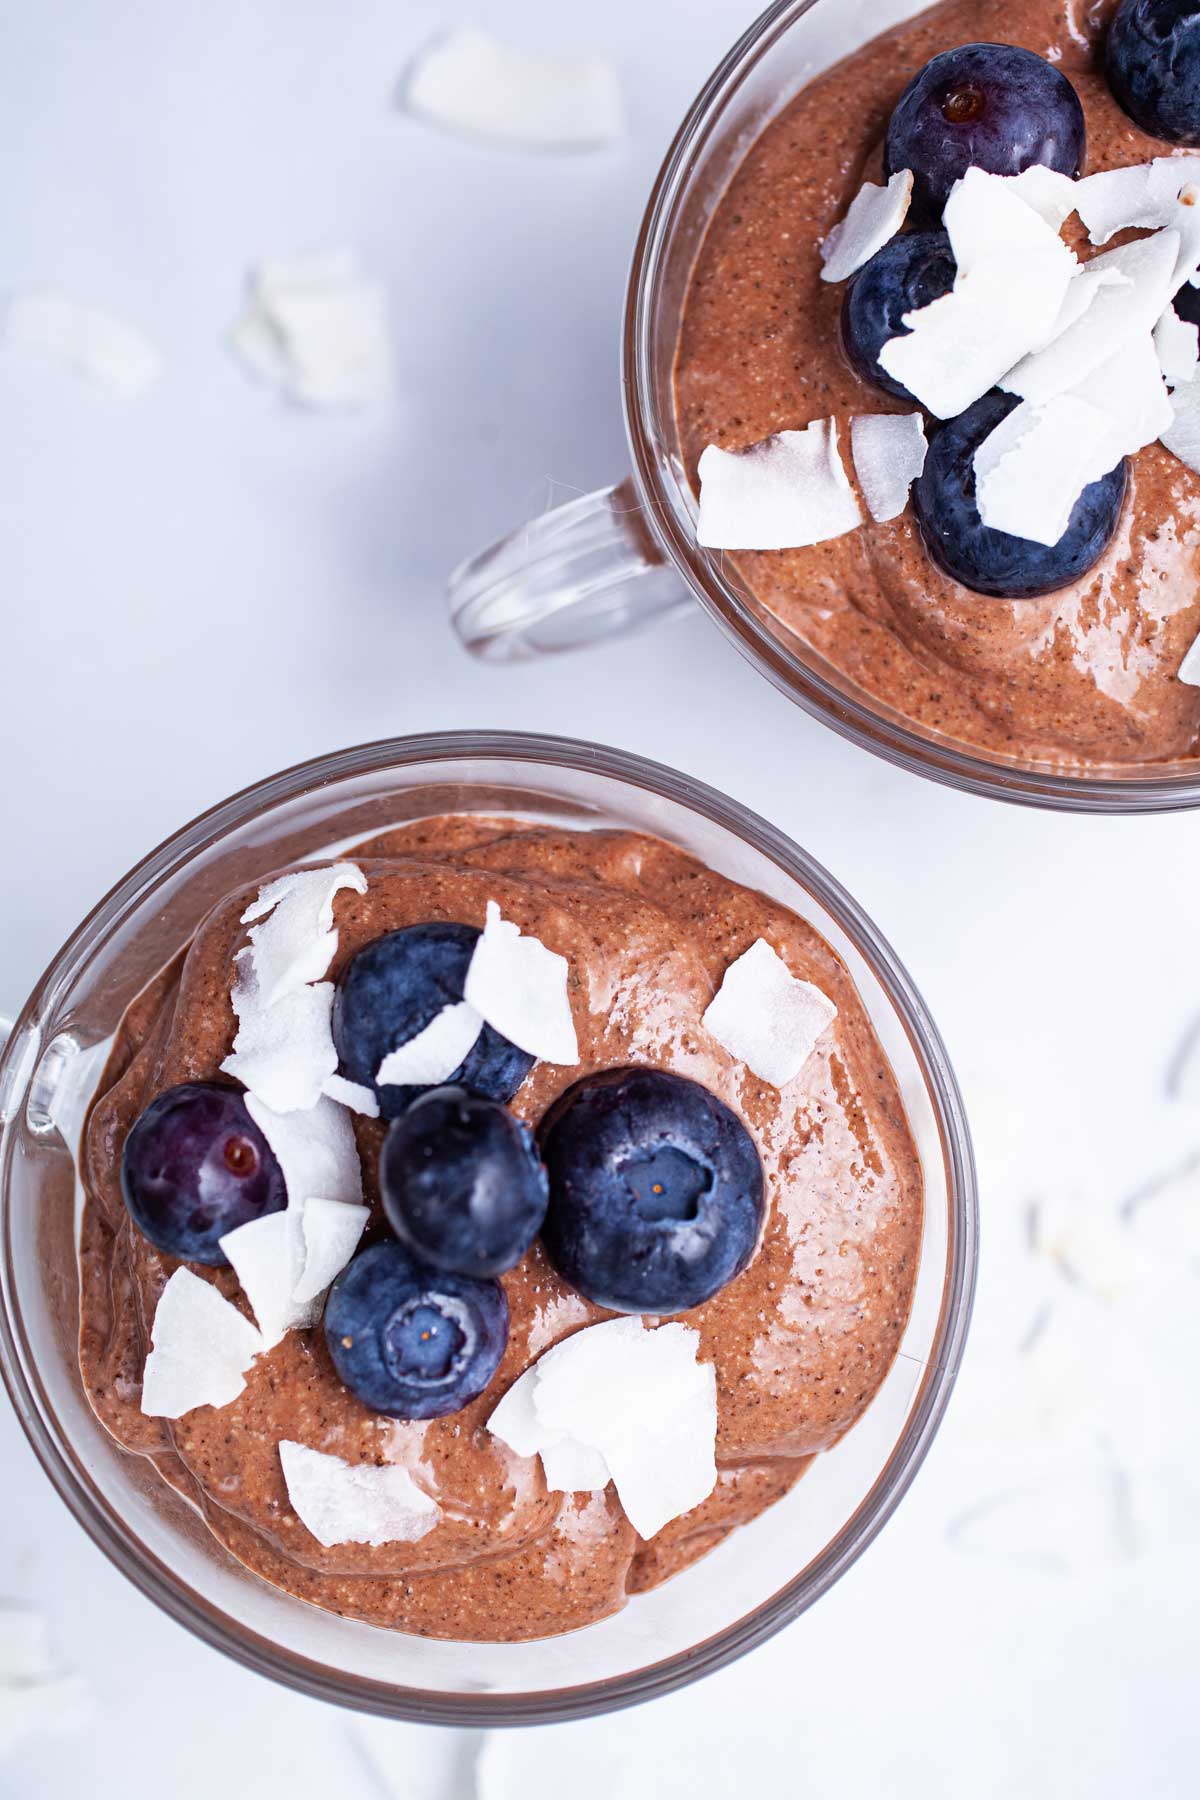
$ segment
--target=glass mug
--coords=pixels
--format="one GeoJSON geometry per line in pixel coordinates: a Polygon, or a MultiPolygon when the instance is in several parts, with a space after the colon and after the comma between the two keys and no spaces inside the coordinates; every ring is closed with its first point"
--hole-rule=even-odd
{"type": "Polygon", "coordinates": [[[480,1727],[581,1717],[666,1692],[730,1661],[800,1615],[872,1542],[908,1487],[938,1427],[954,1382],[970,1314],[976,1258],[976,1196],[971,1147],[957,1086],[933,1022],[896,956],[849,896],[782,833],[720,794],[633,756],[556,738],[456,733],[373,744],[316,760],[262,782],[208,813],[153,852],[98,905],[54,960],[18,1018],[0,1061],[0,1370],[35,1453],[75,1519],[139,1589],[204,1640],[251,1668],[319,1698],[400,1719],[480,1727]],[[927,1206],[912,1316],[890,1374],[865,1415],[836,1447],[820,1456],[788,1496],[701,1561],[609,1619],[556,1639],[510,1645],[444,1642],[400,1634],[327,1614],[250,1575],[217,1544],[193,1507],[166,1485],[146,1459],[122,1451],[91,1412],[79,1376],[76,1145],[121,1014],[227,892],[291,861],[332,856],[385,827],[449,811],[518,815],[575,829],[618,826],[656,834],[808,918],[845,960],[896,1073],[922,1160],[927,1206]]]}
{"type": "Polygon", "coordinates": [[[1115,813],[1176,810],[1200,805],[1200,763],[1184,762],[1098,774],[1074,773],[978,750],[926,730],[869,696],[776,621],[718,554],[700,549],[695,540],[696,503],[681,453],[674,406],[673,371],[683,305],[705,230],[730,180],[762,129],[813,77],[865,42],[923,9],[909,0],[776,0],[734,46],[698,95],[681,126],[653,188],[634,253],[626,303],[622,356],[622,391],[633,474],[619,485],[554,509],[461,566],[450,579],[453,624],[469,650],[499,659],[570,647],[690,608],[693,595],[754,666],[797,703],[847,738],[907,769],[969,792],[1065,810],[1115,813]]]}

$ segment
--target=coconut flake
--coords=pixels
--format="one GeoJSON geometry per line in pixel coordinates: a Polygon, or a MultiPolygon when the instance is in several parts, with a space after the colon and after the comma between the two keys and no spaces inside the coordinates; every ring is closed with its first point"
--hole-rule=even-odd
{"type": "Polygon", "coordinates": [[[177,1418],[201,1406],[224,1407],[244,1390],[246,1372],[265,1346],[259,1330],[211,1284],[182,1266],[173,1273],[159,1298],[152,1329],[152,1347],[143,1372],[141,1411],[148,1416],[177,1418]]]}
{"type": "Polygon", "coordinates": [[[871,515],[879,523],[897,518],[907,506],[911,485],[923,472],[928,448],[921,413],[903,415],[879,414],[856,417],[851,422],[852,449],[856,473],[871,515]]]}
{"type": "Polygon", "coordinates": [[[569,970],[567,959],[547,949],[535,936],[522,934],[517,924],[503,919],[498,903],[487,901],[486,922],[471,959],[464,986],[464,999],[486,1023],[530,1056],[562,1066],[573,1066],[579,1062],[578,1044],[567,991],[569,970]]]}
{"type": "Polygon", "coordinates": [[[378,1118],[380,1110],[378,1101],[372,1089],[335,1073],[325,1079],[322,1090],[323,1094],[337,1103],[365,1117],[378,1118]]]}
{"type": "Polygon", "coordinates": [[[1154,330],[1154,343],[1163,377],[1170,386],[1175,387],[1193,380],[1200,362],[1200,326],[1182,319],[1172,305],[1164,312],[1154,330]]]}
{"type": "Polygon", "coordinates": [[[338,1457],[320,1452],[294,1441],[284,1440],[279,1443],[280,1460],[291,1506],[305,1527],[325,1548],[348,1543],[363,1543],[376,1547],[391,1543],[416,1541],[433,1529],[441,1513],[437,1503],[416,1484],[406,1469],[397,1465],[349,1464],[338,1457]]]}
{"type": "Polygon", "coordinates": [[[909,335],[896,337],[884,345],[879,358],[882,367],[940,419],[957,416],[998,383],[1022,357],[1047,340],[1059,315],[1078,262],[1051,227],[1004,179],[972,167],[953,189],[943,215],[958,269],[953,290],[926,307],[902,316],[909,335]]]}
{"type": "Polygon", "coordinates": [[[361,280],[352,254],[344,252],[301,258],[264,260],[253,274],[245,308],[230,330],[230,346],[252,372],[286,391],[292,398],[314,407],[356,407],[376,401],[389,386],[391,357],[384,291],[379,285],[361,280]]]}
{"type": "Polygon", "coordinates": [[[249,944],[238,953],[231,1000],[239,1025],[232,1052],[220,1066],[276,1112],[313,1108],[338,1067],[331,1029],[333,986],[321,981],[336,951],[339,935],[333,924],[333,901],[342,889],[366,892],[366,878],[354,863],[341,863],[329,868],[292,872],[264,886],[241,918],[249,927],[249,944]]]}
{"type": "Polygon", "coordinates": [[[1026,401],[1013,410],[979,447],[974,460],[978,503],[983,524],[1035,542],[1055,545],[1067,529],[1074,507],[1084,489],[1129,456],[1149,445],[1170,422],[1171,409],[1151,337],[1143,332],[1074,389],[1039,404],[1026,401]]]}
{"type": "Polygon", "coordinates": [[[1200,379],[1179,384],[1171,398],[1172,421],[1160,434],[1162,443],[1184,463],[1196,472],[1200,472],[1200,379]]]}
{"type": "Polygon", "coordinates": [[[353,1126],[346,1110],[328,1097],[321,1096],[312,1108],[277,1113],[253,1094],[245,1096],[248,1113],[263,1134],[281,1166],[290,1206],[299,1206],[305,1199],[317,1197],[352,1205],[363,1204],[362,1174],[353,1126]]]}
{"type": "Polygon", "coordinates": [[[823,264],[822,279],[833,284],[845,281],[868,261],[901,230],[910,207],[914,181],[913,173],[907,169],[894,173],[884,189],[866,181],[852,202],[843,221],[831,230],[821,248],[823,264]]]}
{"type": "Polygon", "coordinates": [[[300,1217],[303,1253],[301,1270],[293,1291],[292,1300],[298,1305],[315,1304],[319,1311],[329,1287],[351,1260],[370,1217],[370,1208],[317,1197],[304,1200],[300,1217]]]}
{"type": "Polygon", "coordinates": [[[803,547],[834,539],[858,528],[864,520],[841,459],[836,420],[817,420],[802,430],[783,431],[737,453],[710,444],[699,459],[700,507],[697,540],[704,547],[730,550],[772,550],[803,547]]]}
{"type": "Polygon", "coordinates": [[[563,56],[527,53],[505,46],[477,28],[452,31],[426,48],[413,65],[401,94],[406,110],[437,125],[471,135],[538,148],[589,148],[617,142],[623,131],[623,107],[619,77],[611,60],[600,56],[563,56]]]}
{"type": "Polygon", "coordinates": [[[479,1012],[466,1001],[445,1005],[427,1026],[385,1057],[376,1074],[377,1085],[436,1086],[446,1081],[463,1063],[479,1037],[484,1021],[479,1012]]]}
{"type": "Polygon", "coordinates": [[[12,297],[4,311],[3,341],[20,349],[31,348],[67,363],[85,376],[124,398],[136,398],[160,376],[164,362],[157,348],[137,329],[103,312],[53,294],[36,293],[12,297]]]}
{"type": "Polygon", "coordinates": [[[546,1484],[551,1490],[564,1492],[601,1491],[612,1478],[602,1454],[565,1428],[549,1428],[539,1417],[535,1403],[539,1364],[535,1363],[510,1388],[489,1419],[488,1428],[520,1456],[541,1456],[546,1484]]]}
{"type": "Polygon", "coordinates": [[[1039,407],[1025,401],[1008,414],[979,447],[974,460],[977,499],[982,523],[989,528],[1046,545],[1056,545],[1064,535],[1077,500],[1091,479],[1095,443],[1106,438],[1112,426],[1104,412],[1074,395],[1065,393],[1039,407]]]}
{"type": "Polygon", "coordinates": [[[1105,253],[1088,264],[1081,276],[1094,290],[1085,311],[1047,344],[1009,369],[999,384],[1005,390],[1040,404],[1077,387],[1103,365],[1109,363],[1129,341],[1151,331],[1172,298],[1180,239],[1178,232],[1164,231],[1105,253]],[[1107,274],[1122,278],[1116,283],[1104,283],[1107,274]]]}
{"type": "Polygon", "coordinates": [[[733,1056],[746,1064],[757,1077],[780,1089],[802,1070],[820,1036],[837,1016],[837,1008],[816,985],[794,977],[772,946],[760,938],[725,970],[719,991],[702,1017],[704,1028],[733,1056]]]}
{"type": "Polygon", "coordinates": [[[1177,679],[1185,684],[1200,688],[1200,637],[1198,637],[1186,652],[1177,674],[1177,679]]]}
{"type": "Polygon", "coordinates": [[[1200,180],[1200,158],[1192,156],[1158,158],[1151,162],[1107,171],[1086,177],[1075,184],[1076,209],[1093,243],[1104,244],[1123,229],[1153,229],[1176,225],[1181,194],[1188,185],[1200,180]]]}
{"type": "Polygon", "coordinates": [[[1077,210],[1077,183],[1071,177],[1042,165],[1032,165],[1016,176],[1002,177],[1008,187],[1039,215],[1049,227],[1057,233],[1070,215],[1077,210]]]}
{"type": "Polygon", "coordinates": [[[322,1097],[325,1082],[336,1073],[338,1060],[331,1029],[334,990],[332,983],[320,983],[289,993],[269,1008],[256,1005],[254,985],[246,980],[246,951],[238,957],[239,978],[231,998],[240,1023],[232,1051],[221,1063],[222,1070],[241,1083],[275,1112],[310,1111],[322,1097]]]}
{"type": "Polygon", "coordinates": [[[311,1197],[296,1205],[245,1224],[222,1237],[219,1245],[234,1269],[243,1292],[252,1309],[266,1350],[279,1343],[289,1330],[309,1328],[318,1322],[327,1289],[353,1256],[369,1218],[368,1207],[311,1197]]]}
{"type": "Polygon", "coordinates": [[[568,1475],[610,1473],[625,1513],[644,1540],[706,1499],[715,1486],[716,1386],[714,1365],[697,1360],[700,1332],[677,1323],[646,1330],[640,1317],[623,1317],[583,1329],[553,1346],[511,1389],[489,1420],[489,1428],[522,1455],[534,1454],[569,1457],[568,1475]],[[514,1430],[526,1448],[520,1450],[507,1433],[514,1430]],[[525,1392],[514,1402],[513,1393],[524,1385],[525,1392]]]}
{"type": "Polygon", "coordinates": [[[320,980],[327,973],[340,940],[334,925],[334,899],[343,889],[365,894],[368,882],[360,867],[344,861],[330,867],[290,872],[265,885],[242,916],[242,923],[251,926],[248,935],[252,952],[249,962],[255,987],[255,1004],[268,1007],[298,988],[320,980]]]}

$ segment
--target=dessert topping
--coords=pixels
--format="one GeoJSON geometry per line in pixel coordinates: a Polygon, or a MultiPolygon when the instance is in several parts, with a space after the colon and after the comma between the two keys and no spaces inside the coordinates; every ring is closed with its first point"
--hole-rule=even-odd
{"type": "Polygon", "coordinates": [[[716,1382],[714,1365],[698,1360],[700,1332],[676,1323],[647,1330],[639,1318],[622,1318],[587,1327],[554,1345],[517,1381],[489,1418],[489,1429],[521,1456],[541,1455],[548,1486],[565,1491],[602,1487],[611,1477],[624,1510],[641,1538],[647,1539],[706,1499],[715,1486],[716,1382]]]}
{"type": "Polygon", "coordinates": [[[726,969],[718,992],[703,1016],[703,1026],[730,1054],[746,1064],[755,1075],[779,1089],[800,1073],[822,1034],[837,1016],[837,1008],[815,984],[794,977],[774,948],[761,938],[726,969]]]}
{"type": "Polygon", "coordinates": [[[900,516],[908,503],[911,484],[923,471],[928,449],[922,414],[869,414],[854,418],[851,424],[851,441],[856,474],[870,513],[877,522],[886,522],[900,516]]]}
{"type": "Polygon", "coordinates": [[[325,1548],[353,1542],[377,1546],[399,1541],[412,1542],[426,1535],[436,1524],[441,1512],[436,1502],[417,1485],[406,1469],[398,1465],[348,1464],[343,1459],[285,1439],[279,1445],[280,1460],[290,1503],[304,1526],[325,1548]]]}
{"type": "Polygon", "coordinates": [[[567,991],[569,970],[566,958],[547,949],[535,936],[523,934],[516,924],[503,918],[498,903],[487,901],[486,922],[471,959],[464,987],[464,998],[490,1027],[532,1057],[564,1067],[579,1063],[578,1045],[567,991]]]}
{"type": "Polygon", "coordinates": [[[620,81],[613,63],[601,56],[570,56],[527,53],[505,46],[478,29],[459,29],[436,40],[417,59],[404,86],[403,101],[409,111],[440,126],[472,135],[539,148],[584,148],[616,142],[624,129],[620,81]]]}
{"type": "Polygon", "coordinates": [[[710,444],[700,457],[700,507],[697,537],[702,546],[730,550],[766,550],[808,546],[844,535],[862,524],[862,513],[840,456],[836,420],[818,420],[802,430],[781,432],[737,453],[710,444]]]}
{"type": "Polygon", "coordinates": [[[148,1416],[178,1418],[200,1406],[222,1407],[235,1400],[245,1387],[245,1374],[265,1345],[257,1328],[210,1283],[186,1268],[177,1268],[167,1282],[157,1304],[152,1329],[152,1347],[143,1372],[141,1411],[148,1416]]]}
{"type": "Polygon", "coordinates": [[[892,176],[884,189],[866,181],[851,204],[844,219],[828,234],[821,248],[824,281],[834,283],[845,281],[872,258],[900,231],[908,213],[913,191],[912,171],[902,169],[892,176]]]}
{"type": "Polygon", "coordinates": [[[435,1087],[445,1083],[463,1064],[478,1039],[484,1023],[482,1016],[465,1001],[446,1004],[422,1030],[384,1057],[374,1078],[379,1085],[435,1087]]]}

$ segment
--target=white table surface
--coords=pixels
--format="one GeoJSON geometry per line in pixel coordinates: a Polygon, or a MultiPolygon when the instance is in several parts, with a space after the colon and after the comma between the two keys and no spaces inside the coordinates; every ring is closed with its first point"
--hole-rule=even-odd
{"type": "MultiPolygon", "coordinates": [[[[912,969],[945,1033],[974,1118],[983,1179],[984,1257],[974,1342],[950,1417],[914,1490],[878,1544],[815,1611],[764,1649],[694,1690],[608,1722],[508,1736],[487,1750],[488,1799],[541,1782],[575,1795],[705,1796],[768,1781],[820,1796],[1179,1796],[1195,1792],[1197,1624],[1195,1333],[1178,1318],[1199,1295],[1195,1268],[1165,1257],[1120,1301],[1081,1297],[1026,1249],[1025,1214],[1039,1198],[1110,1214],[1140,1188],[1174,1172],[1175,1217],[1200,1209],[1200,1070],[1167,1091],[1172,1061],[1200,1012],[1196,935],[1200,816],[1095,822],[1008,809],[921,784],[848,747],[772,693],[700,616],[646,639],[532,667],[485,668],[460,653],[443,614],[442,580],[459,557],[553,501],[612,479],[624,462],[614,366],[624,271],[644,194],[683,105],[753,11],[749,0],[614,0],[590,10],[537,0],[214,0],[205,7],[79,0],[8,10],[0,75],[0,289],[52,288],[140,323],[166,354],[166,377],[128,405],[33,357],[0,353],[0,744],[6,761],[0,1007],[12,1009],[82,913],[152,842],[246,782],[308,755],[378,736],[447,727],[528,727],[604,739],[687,769],[767,815],[827,864],[869,909],[912,969]],[[584,157],[534,157],[455,141],[403,117],[393,104],[397,76],[433,30],[471,21],[527,46],[602,48],[619,59],[629,95],[630,133],[620,149],[584,157]],[[304,415],[246,379],[221,344],[254,258],[348,244],[388,287],[398,369],[392,403],[361,416],[304,415]],[[1023,1407],[1022,1340],[1045,1298],[1078,1305],[1083,1418],[1063,1431],[1023,1407]],[[1124,1354],[1133,1306],[1145,1355],[1146,1388],[1135,1387],[1124,1354]],[[1016,1396],[1016,1434],[991,1423],[1016,1396]],[[1147,1426],[1138,1394],[1167,1403],[1147,1426]]],[[[99,1705],[85,1730],[33,1740],[0,1765],[0,1794],[109,1800],[286,1794],[456,1796],[472,1793],[473,1738],[356,1721],[253,1678],[194,1642],[125,1584],[66,1516],[5,1409],[0,1412],[0,1597],[44,1608],[61,1658],[91,1678],[99,1705]]]]}

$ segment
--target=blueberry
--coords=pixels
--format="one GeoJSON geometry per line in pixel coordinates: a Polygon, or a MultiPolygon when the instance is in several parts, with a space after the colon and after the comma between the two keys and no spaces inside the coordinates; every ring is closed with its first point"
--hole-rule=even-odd
{"type": "Polygon", "coordinates": [[[126,1137],[121,1162],[121,1183],[126,1206],[137,1228],[159,1249],[182,1259],[214,1266],[227,1264],[218,1239],[239,1226],[285,1208],[288,1198],[282,1170],[262,1133],[249,1115],[241,1091],[219,1083],[192,1082],[163,1091],[144,1110],[126,1137]]]}
{"type": "Polygon", "coordinates": [[[339,1379],[366,1405],[377,1413],[405,1420],[433,1419],[458,1411],[485,1390],[502,1358],[508,1338],[509,1307],[500,1284],[433,1270],[393,1240],[363,1250],[340,1274],[329,1293],[324,1318],[326,1341],[339,1379]]]}
{"type": "Polygon", "coordinates": [[[738,1116],[702,1085],[652,1068],[625,1068],[589,1076],[574,1085],[550,1108],[539,1135],[550,1180],[550,1206],[543,1232],[544,1246],[559,1271],[589,1299],[615,1311],[669,1314],[695,1306],[712,1296],[746,1266],[755,1248],[763,1214],[763,1175],[756,1146],[738,1116]]]}
{"type": "Polygon", "coordinates": [[[915,511],[929,554],[951,577],[979,593],[1002,598],[1030,598],[1067,586],[1087,572],[1101,557],[1115,533],[1126,489],[1128,468],[1125,461],[1083,491],[1074,508],[1066,533],[1056,546],[1050,547],[983,526],[976,504],[974,462],[976,449],[1018,402],[1013,396],[993,392],[975,403],[967,412],[945,425],[934,435],[924,470],[913,489],[915,511]]]}
{"type": "Polygon", "coordinates": [[[888,175],[909,168],[915,177],[914,196],[920,211],[939,213],[956,181],[973,165],[993,174],[1014,175],[1037,163],[1073,177],[1082,167],[1086,138],[1084,114],[1077,92],[1063,74],[1043,58],[1027,50],[1003,44],[973,43],[938,54],[918,72],[904,91],[891,118],[886,138],[885,164],[888,175]]]}
{"type": "Polygon", "coordinates": [[[384,1211],[399,1240],[433,1267],[479,1278],[497,1275],[518,1264],[538,1233],[547,1209],[548,1184],[531,1131],[504,1106],[451,1087],[428,1092],[391,1124],[379,1162],[384,1211]]]}
{"type": "Polygon", "coordinates": [[[1122,0],[1113,18],[1107,45],[1107,74],[1112,91],[1125,112],[1148,134],[1174,143],[1200,145],[1200,0],[1122,0]]]}
{"type": "Polygon", "coordinates": [[[1184,322],[1200,325],[1200,289],[1186,281],[1174,298],[1174,311],[1184,322]]]}
{"type": "MultiPolygon", "coordinates": [[[[388,934],[366,945],[348,964],[337,985],[333,1014],[333,1033],[343,1075],[374,1090],[384,1119],[397,1118],[413,1100],[429,1090],[420,1087],[376,1086],[374,1077],[384,1057],[424,1029],[445,1006],[461,1001],[469,963],[481,932],[465,924],[439,922],[415,925],[388,934]]],[[[489,1099],[505,1102],[514,1097],[535,1061],[486,1024],[464,1062],[447,1080],[489,1099]]]]}
{"type": "Polygon", "coordinates": [[[857,273],[846,290],[842,313],[843,343],[852,366],[862,378],[894,396],[917,404],[908,390],[881,367],[878,358],[884,344],[895,337],[910,335],[902,315],[929,305],[952,289],[956,274],[956,264],[947,234],[941,230],[904,232],[891,240],[857,273]]]}

